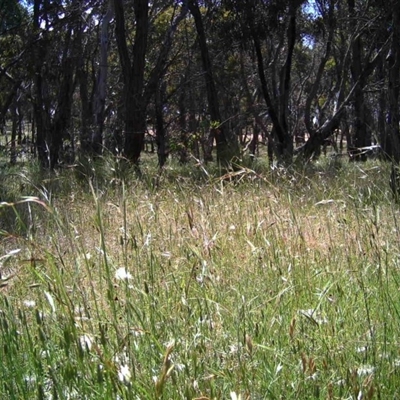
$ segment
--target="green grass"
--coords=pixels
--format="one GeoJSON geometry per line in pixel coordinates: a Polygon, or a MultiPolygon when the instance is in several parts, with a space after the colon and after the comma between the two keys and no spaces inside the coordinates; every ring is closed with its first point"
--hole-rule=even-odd
{"type": "Polygon", "coordinates": [[[32,166],[9,171],[3,176],[4,198],[0,210],[0,264],[0,398],[9,399],[283,399],[386,399],[399,397],[400,365],[400,290],[399,209],[392,201],[388,187],[389,166],[373,162],[360,165],[343,162],[322,163],[290,173],[243,169],[219,179],[217,172],[200,166],[188,168],[171,165],[156,178],[155,168],[144,165],[140,180],[128,169],[121,169],[110,159],[97,164],[44,176],[32,166]]]}

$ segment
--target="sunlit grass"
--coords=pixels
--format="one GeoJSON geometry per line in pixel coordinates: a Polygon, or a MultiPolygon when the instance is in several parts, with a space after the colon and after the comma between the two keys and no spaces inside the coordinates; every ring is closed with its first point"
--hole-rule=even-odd
{"type": "Polygon", "coordinates": [[[156,171],[145,165],[140,180],[130,170],[118,170],[110,159],[99,171],[96,164],[80,171],[66,171],[44,178],[28,168],[16,174],[0,211],[6,218],[2,223],[0,295],[0,398],[152,399],[317,398],[397,398],[400,368],[399,331],[400,294],[398,209],[391,199],[387,185],[388,168],[378,163],[356,164],[333,162],[289,172],[242,169],[220,177],[202,165],[185,169],[170,164],[156,179],[156,171]],[[28,195],[22,204],[13,204],[28,195]]]}

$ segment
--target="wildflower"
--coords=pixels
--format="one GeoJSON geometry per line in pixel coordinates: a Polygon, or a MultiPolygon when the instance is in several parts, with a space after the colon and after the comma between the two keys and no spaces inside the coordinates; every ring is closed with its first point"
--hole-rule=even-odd
{"type": "Polygon", "coordinates": [[[393,365],[395,368],[399,368],[400,366],[400,359],[398,358],[393,361],[393,365]]]}
{"type": "Polygon", "coordinates": [[[231,397],[231,400],[242,400],[243,398],[241,394],[236,394],[236,392],[232,392],[230,393],[231,397]]]}
{"type": "Polygon", "coordinates": [[[26,385],[36,385],[36,380],[37,382],[36,376],[32,375],[25,375],[23,378],[24,381],[26,385]]]}
{"type": "Polygon", "coordinates": [[[369,375],[373,374],[375,370],[375,367],[368,365],[362,365],[364,366],[360,366],[357,370],[357,374],[358,376],[369,375]]]}
{"type": "Polygon", "coordinates": [[[83,334],[79,339],[80,345],[82,349],[82,350],[86,350],[90,351],[92,347],[93,342],[93,338],[89,335],[83,334]]]}
{"type": "Polygon", "coordinates": [[[146,236],[146,238],[143,246],[146,247],[147,247],[151,244],[152,238],[151,232],[150,234],[149,232],[146,236]]]}
{"type": "Polygon", "coordinates": [[[24,306],[28,308],[32,308],[36,306],[36,302],[32,300],[24,300],[23,302],[24,306]]]}
{"type": "Polygon", "coordinates": [[[280,362],[276,368],[275,374],[278,375],[281,370],[283,369],[283,366],[280,362]]]}
{"type": "Polygon", "coordinates": [[[118,280],[128,280],[132,278],[132,275],[123,267],[121,267],[117,269],[115,273],[115,278],[118,280]]]}
{"type": "Polygon", "coordinates": [[[239,350],[237,345],[236,344],[233,344],[229,345],[229,352],[230,354],[234,354],[238,352],[238,350],[239,350]]]}
{"type": "Polygon", "coordinates": [[[129,383],[131,380],[131,373],[128,365],[120,365],[119,369],[118,370],[118,379],[123,383],[129,383]]]}
{"type": "Polygon", "coordinates": [[[80,321],[90,320],[88,319],[90,318],[86,315],[85,310],[84,308],[80,306],[77,306],[74,308],[75,320],[80,321]]]}

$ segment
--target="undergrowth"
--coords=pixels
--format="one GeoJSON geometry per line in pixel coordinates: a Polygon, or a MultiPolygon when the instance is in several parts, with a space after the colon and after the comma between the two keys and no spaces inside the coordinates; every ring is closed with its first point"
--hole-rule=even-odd
{"type": "Polygon", "coordinates": [[[202,164],[183,167],[171,164],[161,172],[143,164],[141,176],[115,159],[103,159],[72,169],[44,175],[37,168],[24,166],[3,173],[0,215],[0,398],[8,399],[297,399],[301,398],[348,399],[397,398],[400,369],[399,338],[400,287],[399,210],[390,198],[387,182],[388,166],[375,162],[360,164],[332,161],[296,169],[268,171],[256,165],[222,173],[202,164]]]}

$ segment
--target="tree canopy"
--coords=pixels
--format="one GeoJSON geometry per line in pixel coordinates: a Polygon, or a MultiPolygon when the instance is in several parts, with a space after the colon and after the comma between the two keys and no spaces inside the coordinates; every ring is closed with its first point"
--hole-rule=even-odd
{"type": "Polygon", "coordinates": [[[385,158],[400,162],[399,122],[400,38],[400,12],[394,0],[385,2],[358,0],[213,1],[187,0],[182,1],[106,0],[8,1],[0,0],[0,110],[1,146],[15,163],[20,154],[38,159],[43,168],[54,168],[63,163],[71,163],[79,157],[97,156],[108,150],[138,165],[147,143],[156,144],[159,166],[163,166],[169,157],[176,157],[185,164],[192,155],[195,159],[212,160],[215,147],[217,161],[226,165],[239,162],[243,154],[266,156],[269,161],[289,165],[296,160],[309,162],[317,158],[327,142],[333,143],[336,151],[348,151],[358,160],[365,160],[365,148],[379,145],[385,158]],[[260,151],[265,143],[267,151],[260,151]]]}

